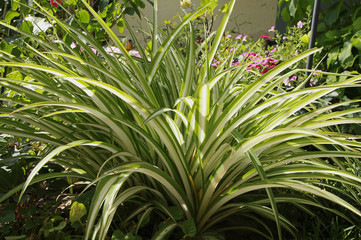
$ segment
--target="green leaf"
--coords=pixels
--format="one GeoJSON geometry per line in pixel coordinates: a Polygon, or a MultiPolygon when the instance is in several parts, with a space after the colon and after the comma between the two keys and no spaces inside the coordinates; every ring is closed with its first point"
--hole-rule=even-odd
{"type": "Polygon", "coordinates": [[[99,10],[101,13],[104,12],[104,11],[109,3],[109,0],[101,0],[100,4],[99,5],[99,10]]]}
{"type": "Polygon", "coordinates": [[[15,212],[14,210],[7,209],[3,210],[0,214],[0,223],[2,223],[11,222],[15,220],[15,212]]]}
{"type": "Polygon", "coordinates": [[[126,8],[124,12],[129,15],[132,16],[133,16],[135,12],[134,8],[130,7],[126,7],[126,8]]]}
{"type": "Polygon", "coordinates": [[[76,0],[67,0],[64,2],[68,5],[76,4],[76,0]]]}
{"type": "Polygon", "coordinates": [[[181,208],[174,206],[170,207],[169,208],[170,213],[171,211],[172,216],[174,219],[174,220],[178,221],[182,219],[184,215],[184,213],[181,208]]]}
{"type": "Polygon", "coordinates": [[[227,12],[228,8],[228,4],[227,3],[223,5],[221,9],[222,14],[223,13],[227,12]]]}
{"type": "Polygon", "coordinates": [[[16,11],[17,10],[19,6],[19,2],[15,0],[11,0],[11,7],[13,11],[16,11]]]}
{"type": "Polygon", "coordinates": [[[120,19],[117,24],[117,28],[120,33],[122,33],[123,32],[125,27],[125,23],[123,19],[120,19]]]}
{"type": "Polygon", "coordinates": [[[328,28],[325,22],[320,22],[317,27],[317,32],[325,32],[328,28]]]}
{"type": "Polygon", "coordinates": [[[361,30],[361,17],[358,17],[353,23],[352,25],[353,29],[359,31],[357,30],[361,30]]]}
{"type": "Polygon", "coordinates": [[[213,11],[218,4],[218,0],[201,0],[200,5],[202,7],[207,6],[205,5],[209,5],[207,7],[207,11],[209,12],[213,12],[213,11]]]}
{"type": "Polygon", "coordinates": [[[353,46],[351,42],[349,41],[347,42],[345,42],[342,50],[338,57],[341,62],[341,64],[343,64],[351,58],[353,58],[352,52],[352,48],[353,46]]]}
{"type": "Polygon", "coordinates": [[[195,222],[193,218],[189,218],[191,219],[188,219],[182,223],[182,229],[185,235],[186,236],[190,237],[194,237],[196,235],[197,231],[195,222]]]}
{"type": "Polygon", "coordinates": [[[146,7],[145,3],[141,0],[135,0],[135,4],[141,8],[145,8],[146,7]]]}
{"type": "Polygon", "coordinates": [[[307,44],[309,43],[310,37],[310,33],[306,34],[304,34],[300,39],[301,41],[307,44]]]}
{"type": "Polygon", "coordinates": [[[281,13],[282,19],[286,22],[288,22],[290,20],[290,16],[289,11],[285,8],[283,8],[281,13]]]}
{"type": "Polygon", "coordinates": [[[339,30],[335,29],[333,30],[329,30],[331,31],[326,32],[326,37],[331,39],[335,39],[339,38],[341,34],[339,30]]]}
{"type": "Polygon", "coordinates": [[[11,20],[16,17],[20,16],[20,13],[18,12],[10,11],[6,13],[5,18],[6,19],[4,19],[6,23],[10,24],[11,20]]]}
{"type": "Polygon", "coordinates": [[[298,3],[299,0],[291,0],[289,6],[289,10],[290,16],[294,17],[296,13],[297,9],[298,3]]]}
{"type": "Polygon", "coordinates": [[[20,31],[21,30],[28,33],[32,33],[33,29],[33,26],[31,22],[29,21],[23,21],[23,22],[20,27],[20,31]]]}
{"type": "Polygon", "coordinates": [[[360,50],[361,50],[361,38],[356,38],[352,41],[352,45],[356,48],[360,50]]]}
{"type": "Polygon", "coordinates": [[[65,228],[66,226],[66,221],[61,221],[58,226],[54,227],[50,229],[49,228],[49,232],[59,231],[65,228]]]}
{"type": "Polygon", "coordinates": [[[336,22],[339,17],[341,10],[344,5],[344,1],[336,1],[336,3],[330,7],[329,7],[325,13],[325,16],[324,21],[328,24],[326,25],[330,26],[336,22]]]}
{"type": "Polygon", "coordinates": [[[90,18],[89,13],[85,10],[81,10],[78,14],[79,20],[81,23],[88,24],[90,20],[90,18]]]}
{"type": "Polygon", "coordinates": [[[26,0],[21,0],[19,1],[23,4],[20,5],[20,11],[22,14],[22,16],[26,16],[30,13],[31,9],[27,6],[29,2],[26,0]]]}
{"type": "Polygon", "coordinates": [[[124,240],[125,238],[125,234],[119,230],[115,230],[113,234],[111,240],[124,240]]]}
{"type": "Polygon", "coordinates": [[[81,219],[85,214],[86,216],[87,210],[84,204],[80,203],[79,203],[76,201],[72,204],[69,216],[69,219],[71,223],[78,221],[81,222],[81,219]]]}

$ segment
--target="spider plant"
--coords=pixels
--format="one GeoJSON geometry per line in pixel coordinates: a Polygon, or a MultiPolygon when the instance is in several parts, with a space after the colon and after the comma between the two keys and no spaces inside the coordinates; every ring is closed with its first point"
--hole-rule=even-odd
{"type": "MultiPolygon", "coordinates": [[[[56,177],[72,177],[89,182],[84,191],[95,188],[87,218],[85,239],[106,239],[117,229],[123,232],[154,239],[178,238],[221,239],[230,234],[254,234],[264,239],[271,239],[296,236],[297,229],[287,211],[293,207],[311,215],[310,207],[316,207],[333,212],[351,221],[346,215],[321,203],[321,197],[339,205],[351,213],[360,216],[360,179],[350,166],[359,165],[360,145],[358,137],[337,132],[337,125],[360,123],[360,119],[346,118],[350,113],[359,112],[360,107],[338,112],[337,108],[350,102],[321,105],[322,97],[337,89],[348,87],[359,87],[361,76],[354,76],[335,84],[304,88],[300,87],[288,92],[281,89],[282,81],[301,69],[286,71],[302,59],[319,50],[312,49],[282,63],[264,75],[246,74],[254,79],[245,79],[246,65],[232,66],[232,53],[220,68],[214,69],[211,65],[236,0],[230,2],[217,32],[209,36],[202,45],[196,44],[191,21],[206,10],[205,6],[188,15],[169,36],[157,28],[156,17],[151,28],[152,42],[147,50],[134,38],[140,57],[130,56],[121,42],[103,20],[86,2],[82,0],[88,10],[107,32],[109,40],[122,54],[110,54],[87,31],[57,19],[35,2],[34,9],[53,21],[59,32],[79,45],[74,49],[60,35],[54,43],[51,36],[40,37],[2,22],[0,24],[21,34],[24,39],[31,38],[36,45],[27,44],[25,40],[17,47],[23,47],[23,56],[17,57],[2,51],[0,66],[11,68],[26,77],[22,79],[2,78],[0,84],[8,89],[26,97],[19,99],[2,96],[1,100],[10,104],[1,107],[0,128],[3,133],[35,139],[53,146],[45,152],[25,182],[2,196],[1,201],[20,190],[22,195],[30,184],[56,177]],[[62,173],[39,174],[39,170],[50,161],[65,167],[62,173]],[[174,40],[187,28],[186,56],[175,46],[174,40]]],[[[154,1],[154,15],[157,15],[157,1],[154,1]]]]}

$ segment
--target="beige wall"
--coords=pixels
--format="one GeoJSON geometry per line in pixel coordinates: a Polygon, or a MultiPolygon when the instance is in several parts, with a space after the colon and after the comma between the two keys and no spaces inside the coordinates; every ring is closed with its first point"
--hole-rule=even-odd
{"type": "MultiPolygon", "coordinates": [[[[247,34],[256,39],[262,34],[267,34],[270,27],[275,25],[278,0],[237,0],[228,26],[228,30],[233,29],[240,34],[247,34]]],[[[183,13],[180,7],[180,0],[158,0],[158,18],[159,22],[162,20],[171,20],[175,15],[183,13]]],[[[134,16],[127,18],[134,30],[138,29],[140,25],[144,26],[145,21],[134,16]]],[[[149,3],[147,3],[147,7],[142,12],[150,19],[152,19],[152,13],[153,9],[149,3]]],[[[198,7],[200,4],[200,0],[192,0],[194,7],[198,7]]],[[[222,6],[229,1],[227,0],[219,0],[218,7],[222,6]]],[[[126,31],[118,36],[127,36],[126,31]]],[[[219,23],[222,17],[220,14],[217,19],[219,23]]],[[[212,29],[216,30],[216,26],[212,29]]],[[[137,36],[141,38],[141,34],[137,36]]]]}

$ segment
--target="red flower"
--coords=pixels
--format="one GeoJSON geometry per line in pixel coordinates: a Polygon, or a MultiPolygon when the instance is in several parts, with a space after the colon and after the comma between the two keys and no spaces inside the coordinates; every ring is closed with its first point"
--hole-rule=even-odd
{"type": "Polygon", "coordinates": [[[50,0],[50,4],[55,7],[58,7],[58,4],[62,4],[61,0],[50,0]]]}
{"type": "Polygon", "coordinates": [[[266,39],[270,39],[271,37],[270,36],[262,35],[261,34],[261,38],[266,39]]]}

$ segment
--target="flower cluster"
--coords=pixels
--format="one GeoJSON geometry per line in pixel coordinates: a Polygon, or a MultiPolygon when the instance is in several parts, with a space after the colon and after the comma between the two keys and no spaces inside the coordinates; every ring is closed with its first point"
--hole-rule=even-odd
{"type": "MultiPolygon", "coordinates": [[[[234,59],[232,63],[233,66],[237,66],[241,64],[248,64],[247,69],[251,70],[255,70],[259,71],[261,75],[262,75],[266,73],[277,65],[278,60],[273,58],[268,57],[264,57],[259,54],[257,54],[253,52],[247,52],[243,53],[241,58],[244,60],[242,62],[238,60],[238,58],[234,59]]],[[[212,64],[215,68],[217,68],[219,64],[223,62],[222,60],[213,59],[212,64]]]]}
{"type": "Polygon", "coordinates": [[[262,75],[266,73],[271,69],[275,67],[276,67],[278,60],[273,58],[268,57],[264,57],[259,54],[252,52],[246,52],[242,54],[244,61],[250,63],[247,67],[247,69],[251,70],[252,68],[253,70],[257,69],[260,73],[262,75]]]}

